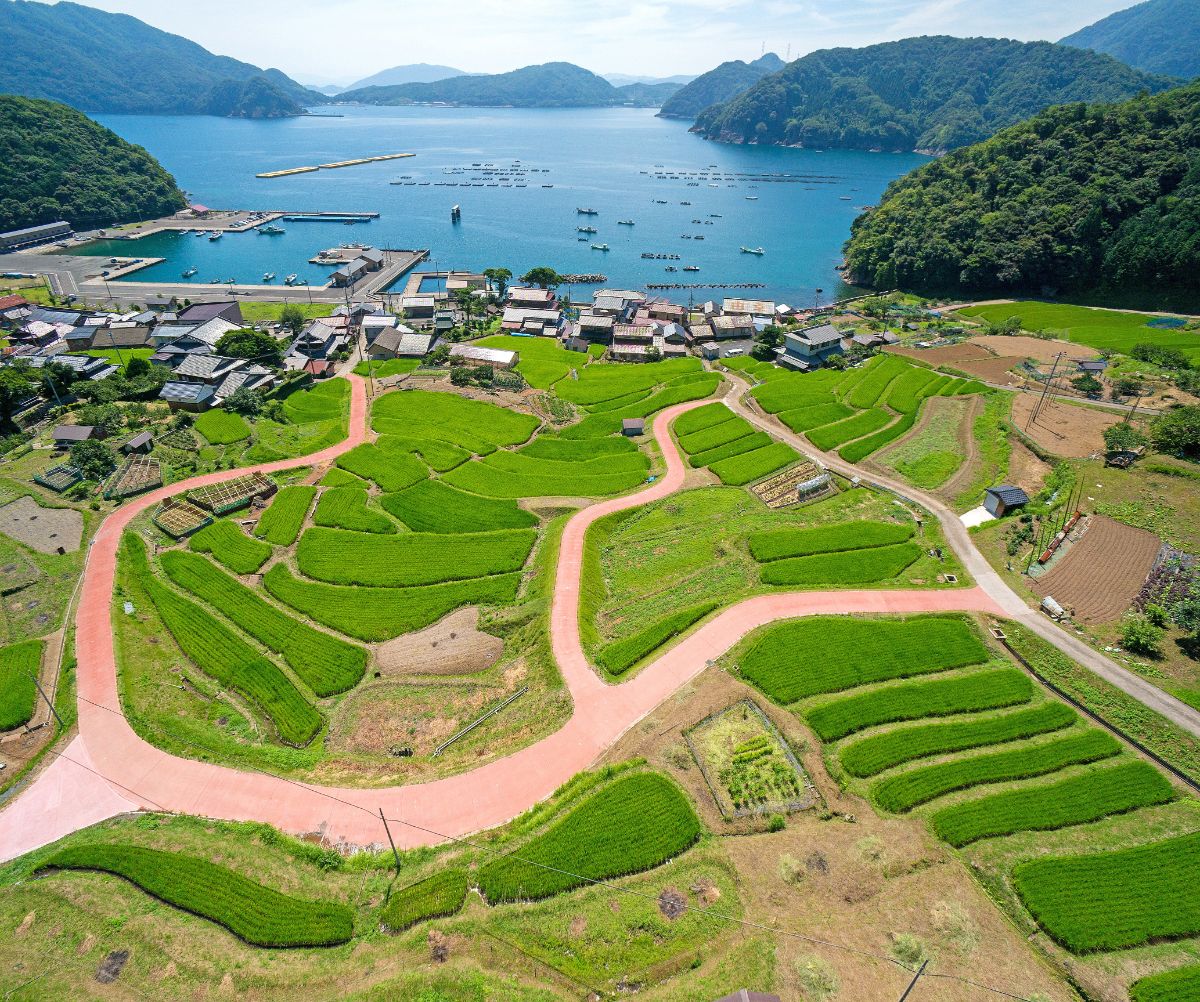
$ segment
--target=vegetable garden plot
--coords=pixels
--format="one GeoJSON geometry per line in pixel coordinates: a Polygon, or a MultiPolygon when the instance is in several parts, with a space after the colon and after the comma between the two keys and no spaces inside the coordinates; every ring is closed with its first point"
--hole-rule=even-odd
{"type": "Polygon", "coordinates": [[[281,489],[271,504],[259,519],[254,531],[255,535],[276,546],[290,546],[295,543],[317,491],[315,487],[303,485],[290,485],[281,489]]]}
{"type": "Polygon", "coordinates": [[[222,926],[247,943],[264,947],[304,947],[329,946],[346,942],[353,936],[353,912],[342,904],[301,900],[281,893],[206,860],[183,854],[125,845],[97,844],[75,846],[56,853],[37,866],[36,873],[55,869],[100,871],[124,878],[155,898],[222,926]]]}
{"type": "Polygon", "coordinates": [[[459,490],[442,480],[428,479],[398,493],[383,495],[380,499],[381,506],[415,532],[460,533],[492,529],[516,529],[537,526],[538,519],[512,500],[485,497],[459,490]]]}
{"type": "Polygon", "coordinates": [[[908,541],[915,533],[916,528],[914,523],[888,523],[869,521],[856,521],[847,523],[809,528],[786,528],[753,533],[747,538],[751,554],[759,563],[799,556],[874,548],[908,541]]]}
{"type": "Polygon", "coordinates": [[[395,536],[378,536],[314,527],[302,535],[296,551],[297,567],[305,576],[331,584],[397,587],[432,584],[515,571],[523,567],[537,538],[535,529],[505,530],[468,534],[442,534],[408,533],[395,536]]]}
{"type": "Polygon", "coordinates": [[[1074,954],[1119,949],[1200,934],[1200,854],[1200,832],[1128,849],[1088,855],[1041,859],[1017,865],[1012,874],[1013,883],[1024,904],[1049,935],[1074,954]]]}
{"type": "Polygon", "coordinates": [[[187,500],[216,515],[221,515],[248,506],[254,499],[271,497],[276,491],[278,486],[273,481],[258,472],[236,477],[210,486],[197,488],[187,492],[187,500]]]}
{"type": "Polygon", "coordinates": [[[394,434],[419,440],[427,438],[451,443],[481,455],[491,453],[498,447],[517,445],[527,440],[540,424],[537,418],[491,404],[467,399],[454,394],[416,390],[387,394],[376,399],[372,411],[372,424],[376,431],[385,434],[394,434]]]}
{"type": "Polygon", "coordinates": [[[244,441],[250,438],[251,432],[250,427],[240,415],[223,410],[211,410],[197,416],[194,426],[195,431],[199,434],[211,445],[226,445],[244,441]]]}
{"type": "Polygon", "coordinates": [[[152,519],[157,526],[173,538],[180,539],[210,524],[213,520],[209,513],[183,499],[177,497],[166,500],[153,515],[152,519]]]}
{"type": "Polygon", "coordinates": [[[44,644],[43,640],[33,640],[0,648],[0,732],[10,730],[28,723],[32,718],[36,709],[37,691],[34,680],[40,673],[44,644]]]}
{"type": "Polygon", "coordinates": [[[467,872],[457,868],[448,868],[422,881],[393,892],[381,913],[382,923],[393,933],[402,931],[424,920],[456,914],[464,903],[468,887],[467,872]]]}
{"type": "Polygon", "coordinates": [[[368,506],[368,495],[366,489],[355,487],[327,488],[322,494],[313,517],[314,524],[321,526],[377,534],[395,534],[398,530],[396,523],[382,513],[368,506]]]}
{"type": "Polygon", "coordinates": [[[597,653],[597,663],[612,675],[621,675],[673,638],[685,632],[719,606],[719,602],[706,602],[674,613],[626,637],[608,643],[597,653]]]}
{"type": "Polygon", "coordinates": [[[1021,788],[955,805],[935,813],[931,820],[935,835],[954,846],[960,847],[983,838],[1007,835],[1017,832],[1053,830],[1094,821],[1113,815],[1172,800],[1175,795],[1172,785],[1156,768],[1142,761],[1132,761],[1112,768],[1091,771],[1048,785],[1021,788]]]}
{"type": "Polygon", "coordinates": [[[640,773],[618,778],[554,822],[549,829],[509,855],[493,859],[479,868],[478,883],[489,902],[538,900],[568,891],[594,880],[604,880],[648,870],[662,864],[690,847],[701,835],[701,826],[687,797],[673,782],[655,773],[640,773]]]}
{"type": "Polygon", "coordinates": [[[815,616],[766,628],[740,661],[740,674],[776,702],[785,705],[819,694],[838,692],[868,684],[984,663],[988,658],[987,650],[967,622],[960,618],[927,616],[901,620],[859,618],[844,616],[815,616]]]}
{"type": "Polygon", "coordinates": [[[75,484],[83,480],[83,475],[80,470],[69,464],[58,464],[38,474],[33,477],[33,481],[58,493],[62,493],[75,484]]]}
{"type": "Polygon", "coordinates": [[[270,545],[247,536],[238,526],[228,521],[216,521],[192,535],[188,545],[191,550],[198,553],[208,553],[238,575],[255,574],[270,557],[273,551],[270,545]]]}
{"type": "Polygon", "coordinates": [[[758,449],[712,463],[710,468],[724,484],[731,486],[741,486],[762,478],[798,460],[801,456],[791,447],[779,441],[758,449]]]}
{"type": "Polygon", "coordinates": [[[105,485],[103,495],[106,500],[122,499],[162,486],[161,467],[157,460],[141,454],[134,454],[127,457],[120,467],[110,476],[105,485]]]}
{"type": "Polygon", "coordinates": [[[509,605],[516,601],[523,576],[519,572],[495,575],[420,587],[394,588],[346,587],[299,580],[282,564],[275,564],[264,577],[263,584],[272,596],[318,623],[345,635],[369,642],[380,642],[429,626],[456,609],[468,605],[509,605]]]}
{"type": "Polygon", "coordinates": [[[949,678],[906,683],[901,686],[889,686],[821,705],[807,712],[806,719],[823,741],[832,741],[864,729],[881,724],[1007,707],[1029,702],[1033,692],[1033,685],[1021,671],[1007,668],[959,675],[949,678]]]}
{"type": "Polygon", "coordinates": [[[1121,750],[1119,742],[1105,731],[1093,729],[1033,745],[962,758],[906,771],[879,781],[871,789],[872,800],[882,809],[895,813],[905,813],[922,804],[952,792],[986,784],[1024,779],[1056,772],[1069,765],[1084,764],[1117,755],[1121,750]]]}
{"type": "Polygon", "coordinates": [[[779,586],[844,585],[874,583],[895,578],[920,558],[923,549],[915,543],[910,542],[847,553],[831,553],[774,561],[764,565],[761,571],[761,578],[764,583],[779,586]]]}
{"type": "Polygon", "coordinates": [[[318,697],[326,697],[349,690],[362,679],[366,666],[366,653],[363,649],[310,627],[264,601],[258,594],[222,572],[207,561],[192,554],[173,551],[161,555],[163,570],[173,582],[208,603],[269,649],[279,654],[318,697]]]}
{"type": "Polygon", "coordinates": [[[337,458],[337,466],[367,480],[373,481],[385,492],[401,491],[429,476],[428,468],[415,455],[389,451],[375,444],[360,444],[337,458]]]}

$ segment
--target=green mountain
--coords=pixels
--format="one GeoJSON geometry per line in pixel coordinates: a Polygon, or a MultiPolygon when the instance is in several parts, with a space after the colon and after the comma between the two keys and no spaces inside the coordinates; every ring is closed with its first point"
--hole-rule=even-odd
{"type": "Polygon", "coordinates": [[[1193,0],[1150,0],[1118,12],[1061,40],[1063,44],[1105,53],[1144,71],[1189,78],[1200,76],[1200,4],[1193,0]]]}
{"type": "Polygon", "coordinates": [[[619,88],[587,70],[569,63],[558,62],[526,67],[502,74],[461,76],[430,83],[412,83],[395,86],[362,88],[341,93],[336,100],[378,105],[401,105],[421,103],[436,103],[483,107],[606,107],[630,103],[656,108],[667,95],[666,90],[675,85],[648,85],[634,84],[619,88]]]}
{"type": "Polygon", "coordinates": [[[303,114],[303,105],[323,103],[325,98],[300,86],[278,70],[263,70],[246,63],[213,54],[190,40],[158,30],[135,18],[67,2],[50,5],[29,0],[0,0],[0,35],[5,41],[5,53],[0,62],[0,91],[60,101],[89,112],[149,114],[164,113],[264,117],[303,114]],[[230,87],[231,82],[247,84],[247,90],[230,87]],[[269,106],[274,116],[264,116],[263,109],[269,106]]]}
{"type": "Polygon", "coordinates": [[[980,144],[961,149],[890,184],[879,206],[856,219],[846,250],[847,272],[859,282],[883,288],[902,287],[953,293],[1028,292],[1043,294],[1088,291],[1133,293],[1145,300],[1165,291],[1200,294],[1200,81],[1156,96],[1141,95],[1125,103],[1105,105],[1072,104],[1055,107],[980,144]]]}
{"type": "Polygon", "coordinates": [[[130,144],[74,109],[56,102],[0,95],[0,232],[65,219],[81,230],[172,214],[187,204],[173,178],[145,149],[130,144]]]}
{"type": "Polygon", "coordinates": [[[1120,101],[1144,91],[1158,92],[1179,81],[1147,75],[1104,55],[1044,42],[1025,43],[1001,39],[931,36],[886,43],[858,49],[840,48],[813,52],[764,79],[737,98],[702,112],[693,128],[708,138],[727,142],[913,151],[943,152],[981,140],[1052,105],[1075,101],[1120,101]]]}
{"type": "Polygon", "coordinates": [[[703,74],[684,87],[662,106],[659,116],[667,118],[693,119],[707,108],[730,100],[749,89],[766,76],[784,69],[787,64],[774,53],[768,53],[749,64],[740,60],[726,62],[708,72],[703,74]]]}

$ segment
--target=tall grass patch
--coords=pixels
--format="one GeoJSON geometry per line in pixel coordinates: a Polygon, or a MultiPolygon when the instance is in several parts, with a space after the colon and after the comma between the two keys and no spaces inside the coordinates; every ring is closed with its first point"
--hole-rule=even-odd
{"type": "Polygon", "coordinates": [[[468,887],[467,871],[456,868],[447,868],[422,881],[392,893],[381,914],[382,923],[392,932],[400,932],[424,920],[452,915],[458,912],[464,903],[468,887]]]}

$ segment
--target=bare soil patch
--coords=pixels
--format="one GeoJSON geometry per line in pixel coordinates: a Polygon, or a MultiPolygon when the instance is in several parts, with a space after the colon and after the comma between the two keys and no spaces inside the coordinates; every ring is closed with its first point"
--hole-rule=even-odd
{"type": "Polygon", "coordinates": [[[939,367],[948,367],[985,381],[1002,385],[1019,386],[1025,381],[1010,371],[1022,361],[1025,356],[1006,353],[1000,356],[982,346],[968,341],[957,344],[941,346],[927,349],[903,348],[889,349],[895,353],[939,367]]]}
{"type": "Polygon", "coordinates": [[[658,903],[659,910],[663,916],[670,920],[676,919],[685,913],[688,905],[687,897],[676,888],[666,888],[659,894],[658,903]]]}
{"type": "Polygon", "coordinates": [[[1010,440],[1011,452],[1007,482],[1024,489],[1030,497],[1035,496],[1043,487],[1052,467],[1037,456],[1018,439],[1014,436],[1010,440]]]}
{"type": "Polygon", "coordinates": [[[24,496],[0,508],[0,530],[15,540],[40,552],[50,554],[58,552],[60,548],[65,552],[72,552],[79,549],[83,532],[83,518],[80,512],[71,508],[44,508],[31,496],[24,496]]]}
{"type": "Polygon", "coordinates": [[[1009,336],[1003,335],[979,335],[969,339],[966,344],[979,346],[998,356],[1014,356],[1020,358],[1029,358],[1039,362],[1052,362],[1057,354],[1063,352],[1070,359],[1091,359],[1100,357],[1100,351],[1085,345],[1054,339],[1045,339],[1022,335],[1009,336]]]}
{"type": "Polygon", "coordinates": [[[377,653],[377,670],[386,675],[459,675],[475,673],[489,668],[500,660],[504,649],[503,640],[477,630],[478,609],[466,606],[426,629],[396,638],[381,645],[377,653]]]}
{"type": "Polygon", "coordinates": [[[1036,422],[1031,424],[1029,419],[1040,398],[1035,393],[1019,394],[1013,401],[1013,423],[1040,446],[1054,455],[1066,458],[1079,458],[1091,456],[1104,451],[1103,431],[1121,421],[1121,415],[1049,399],[1044,404],[1036,422]]]}
{"type": "Polygon", "coordinates": [[[112,984],[118,979],[131,954],[128,950],[117,950],[109,953],[98,967],[95,977],[96,981],[101,984],[112,984]]]}
{"type": "Polygon", "coordinates": [[[1079,621],[1086,623],[1112,622],[1123,616],[1140,590],[1154,563],[1162,542],[1153,533],[1126,525],[1105,516],[1092,515],[1081,536],[1048,572],[1033,581],[1033,587],[1041,596],[1050,595],[1079,621]]]}

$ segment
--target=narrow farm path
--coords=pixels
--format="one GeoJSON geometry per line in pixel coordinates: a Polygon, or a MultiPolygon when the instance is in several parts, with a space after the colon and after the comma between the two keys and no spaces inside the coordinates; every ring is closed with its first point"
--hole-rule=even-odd
{"type": "MultiPolygon", "coordinates": [[[[320,833],[333,843],[356,846],[385,844],[381,813],[389,819],[396,842],[403,847],[433,844],[502,824],[549,795],[573,775],[591,765],[616,740],[749,632],[777,620],[820,614],[970,611],[1035,619],[978,554],[955,516],[932,499],[923,502],[942,519],[948,538],[983,587],[935,591],[849,591],[782,593],[751,598],[727,609],[624,684],[607,686],[589,666],[580,642],[578,616],[583,548],[588,526],[605,514],[664,498],[682,487],[688,471],[671,438],[670,425],[679,415],[706,402],[698,401],[667,409],[654,418],[653,431],[666,463],[666,473],[642,492],[591,506],[569,520],[562,539],[551,618],[552,646],[576,710],[562,729],[510,756],[466,773],[425,784],[371,790],[319,787],[269,775],[175,757],[141,740],[127,723],[120,706],[111,618],[117,554],[122,533],[134,517],[179,490],[223,480],[243,470],[205,476],[146,495],[111,514],[95,537],[85,571],[77,627],[79,733],[26,790],[0,814],[0,860],[9,860],[102,819],[141,808],[232,820],[259,820],[296,834],[320,833]]],[[[249,468],[264,473],[329,461],[367,438],[367,398],[363,380],[352,378],[350,433],[345,442],[310,457],[249,468]]],[[[724,402],[760,425],[765,421],[738,400],[746,384],[733,382],[724,402]]],[[[1057,629],[1053,641],[1084,662],[1091,651],[1057,629]]]]}

